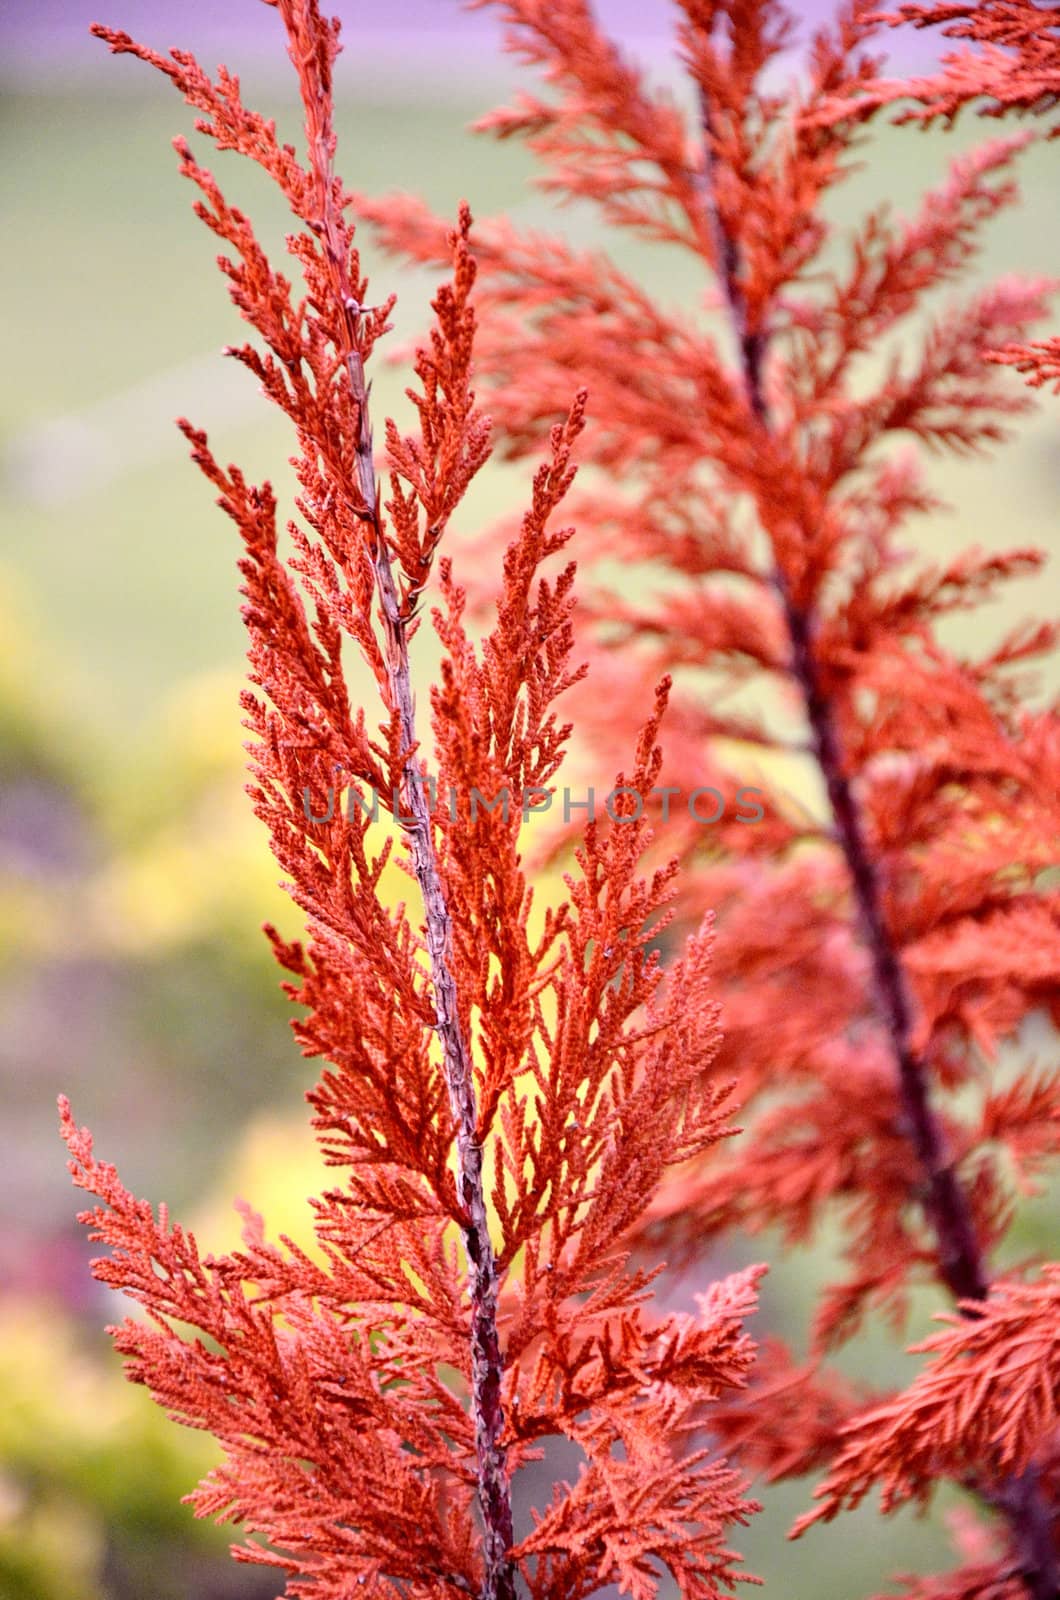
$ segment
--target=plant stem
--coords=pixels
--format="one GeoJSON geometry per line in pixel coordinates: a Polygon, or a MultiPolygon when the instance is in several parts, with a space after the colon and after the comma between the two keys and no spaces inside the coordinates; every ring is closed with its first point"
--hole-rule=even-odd
{"type": "MultiPolygon", "coordinates": [[[[469,1052],[460,1023],[453,967],[452,927],[432,838],[428,796],[414,756],[409,754],[403,765],[403,801],[414,821],[401,821],[410,840],[415,875],[423,898],[438,1033],[441,1040],[449,1100],[456,1127],[459,1196],[466,1214],[462,1224],[468,1260],[471,1309],[471,1405],[476,1437],[479,1501],[484,1527],[485,1567],[482,1600],[515,1600],[514,1575],[510,1555],[513,1539],[512,1510],[505,1452],[500,1442],[504,1421],[501,1400],[502,1359],[497,1326],[498,1276],[488,1228],[482,1172],[482,1150],[477,1138],[477,1112],[469,1052]]],[[[407,620],[401,612],[389,554],[376,522],[373,561],[386,638],[386,661],[391,694],[398,710],[403,750],[415,750],[416,733],[407,644],[407,620]]],[[[367,459],[370,471],[371,450],[369,434],[367,459]]]]}
{"type": "MultiPolygon", "coordinates": [[[[912,1048],[913,1010],[907,977],[884,914],[881,875],[846,768],[838,726],[823,686],[813,646],[816,621],[812,606],[799,604],[782,564],[777,560],[772,580],[780,599],[791,650],[791,674],[801,691],[815,757],[825,782],[837,838],[849,872],[860,925],[869,952],[879,1013],[896,1063],[905,1124],[924,1178],[924,1208],[937,1240],[939,1276],[958,1301],[985,1301],[991,1288],[970,1206],[946,1151],[943,1132],[931,1104],[926,1063],[912,1048]]],[[[762,429],[769,432],[770,420],[762,379],[766,340],[762,332],[751,327],[741,280],[740,247],[720,216],[713,178],[713,132],[709,101],[701,91],[700,108],[704,139],[704,167],[701,192],[732,327],[738,341],[747,403],[762,429]]],[[[1015,1537],[1023,1579],[1033,1600],[1058,1600],[1060,1577],[1051,1531],[1051,1516],[1033,1470],[1001,1480],[985,1497],[1005,1512],[1015,1537]]]]}
{"type": "Polygon", "coordinates": [[[781,597],[792,652],[791,671],[802,693],[815,757],[824,778],[839,842],[850,874],[859,920],[870,955],[878,1006],[897,1064],[905,1123],[925,1179],[925,1207],[938,1241],[939,1274],[957,1300],[984,1300],[990,1289],[968,1203],[951,1164],[947,1161],[942,1132],[930,1104],[925,1062],[911,1049],[912,1009],[905,972],[884,918],[879,868],[866,839],[861,814],[845,770],[838,731],[830,704],[822,688],[812,645],[814,618],[810,609],[795,604],[784,572],[779,568],[774,578],[781,597]]]}
{"type": "Polygon", "coordinates": [[[310,151],[319,191],[319,235],[345,321],[345,366],[358,416],[356,459],[358,502],[352,508],[366,526],[383,622],[390,708],[397,711],[401,738],[403,826],[410,840],[413,866],[423,901],[437,1031],[441,1041],[448,1096],[456,1131],[458,1195],[464,1211],[461,1223],[467,1255],[471,1320],[471,1411],[475,1430],[479,1505],[484,1529],[484,1571],[481,1600],[515,1600],[512,1507],[505,1451],[501,1443],[504,1421],[501,1396],[503,1364],[497,1325],[498,1274],[488,1227],[471,1057],[461,1026],[453,964],[452,926],[434,846],[428,795],[416,761],[417,738],[407,639],[409,616],[403,612],[382,527],[379,490],[375,475],[367,387],[358,336],[360,308],[352,293],[334,198],[331,165],[332,134],[329,108],[318,99],[306,107],[310,151]]]}

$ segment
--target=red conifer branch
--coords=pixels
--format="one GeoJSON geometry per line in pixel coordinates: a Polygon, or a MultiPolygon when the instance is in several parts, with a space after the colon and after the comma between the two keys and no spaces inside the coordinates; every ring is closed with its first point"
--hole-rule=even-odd
{"type": "MultiPolygon", "coordinates": [[[[456,1131],[457,1187],[464,1214],[462,1225],[468,1261],[471,1311],[471,1405],[478,1460],[478,1495],[485,1531],[482,1600],[514,1600],[512,1506],[502,1435],[504,1423],[501,1399],[502,1361],[497,1326],[498,1274],[488,1227],[477,1110],[469,1051],[460,1018],[455,977],[452,924],[434,848],[429,797],[416,758],[418,744],[408,648],[408,631],[443,523],[433,523],[408,577],[409,589],[400,598],[381,521],[364,366],[356,330],[361,311],[348,276],[348,233],[336,208],[332,158],[336,140],[331,123],[330,57],[322,50],[318,18],[297,0],[278,0],[302,86],[308,146],[319,199],[321,237],[337,303],[345,309],[345,339],[342,346],[358,421],[356,467],[361,516],[369,525],[369,549],[380,603],[387,680],[385,701],[396,716],[401,752],[402,800],[411,818],[402,822],[411,845],[413,868],[423,901],[437,1031],[442,1044],[447,1091],[456,1131]]],[[[470,350],[474,322],[466,306],[475,275],[467,241],[472,217],[464,204],[455,245],[455,284],[436,310],[452,324],[444,330],[470,350]]]]}
{"type": "MultiPolygon", "coordinates": [[[[1035,1284],[1007,1283],[997,1285],[986,1302],[965,1303],[964,1316],[942,1315],[949,1328],[913,1347],[933,1357],[905,1394],[870,1408],[844,1427],[842,1447],[816,1497],[823,1503],[796,1524],[796,1534],[818,1519],[830,1520],[844,1504],[855,1505],[874,1482],[882,1481],[884,1502],[889,1508],[909,1500],[924,1500],[944,1460],[948,1474],[958,1481],[978,1483],[985,1463],[995,1459],[1017,1478],[1032,1466],[1042,1437],[1060,1424],[1060,1266],[1049,1265],[1035,1284]]],[[[992,1496],[1012,1514],[1018,1509],[1003,1487],[992,1496]]],[[[1030,1521],[1022,1530],[1029,1539],[1038,1536],[1030,1521]]]]}
{"type": "MultiPolygon", "coordinates": [[[[906,1125],[924,1179],[924,1207],[937,1239],[939,1274],[968,1317],[979,1317],[990,1289],[974,1219],[930,1102],[928,1072],[913,1046],[913,1013],[908,981],[884,916],[881,880],[851,783],[830,699],[824,690],[813,647],[817,624],[811,606],[799,602],[788,573],[779,561],[772,576],[780,597],[791,646],[791,671],[801,691],[815,756],[824,779],[837,836],[850,877],[863,935],[870,954],[879,1009],[898,1071],[906,1125]]],[[[741,283],[743,265],[738,240],[726,230],[714,199],[711,175],[716,141],[707,94],[701,89],[700,104],[704,130],[704,200],[715,241],[715,254],[741,356],[749,408],[766,433],[771,423],[761,380],[766,338],[752,327],[741,283]]],[[[1023,1556],[1021,1571],[1033,1600],[1055,1600],[1060,1590],[1060,1568],[1051,1534],[1051,1514],[1028,1459],[1012,1474],[1011,1453],[1002,1452],[1000,1466],[1011,1474],[995,1485],[992,1499],[1008,1516],[1023,1556]]],[[[845,1429],[844,1446],[828,1482],[840,1479],[851,1458],[858,1460],[865,1484],[878,1476],[865,1449],[865,1438],[876,1438],[881,1415],[871,1410],[845,1429]]],[[[825,1510],[799,1520],[792,1532],[795,1537],[818,1517],[833,1515],[841,1502],[832,1499],[825,1510]]],[[[964,1419],[972,1414],[966,1382],[961,1389],[964,1419]]],[[[884,1510],[895,1503],[890,1488],[884,1488],[884,1510]]],[[[937,1472],[936,1437],[932,1433],[932,1464],[937,1472]]],[[[910,1395],[898,1409],[905,1419],[910,1395]]],[[[972,1430],[965,1428],[964,1439],[973,1440],[972,1430]]]]}
{"type": "MultiPolygon", "coordinates": [[[[946,1151],[942,1132],[931,1108],[925,1066],[912,1049],[913,1015],[907,980],[884,918],[879,870],[868,844],[863,820],[853,792],[830,698],[824,690],[813,644],[818,625],[812,606],[798,600],[790,573],[778,562],[771,575],[780,598],[790,646],[791,673],[801,692],[814,755],[825,782],[838,841],[849,873],[862,930],[871,958],[879,1008],[895,1060],[908,1129],[925,1181],[925,1205],[938,1239],[940,1274],[956,1300],[984,1300],[989,1290],[972,1217],[946,1151]]],[[[771,424],[761,378],[766,342],[762,332],[752,330],[741,282],[743,271],[739,242],[726,228],[714,199],[711,173],[715,140],[706,93],[701,93],[701,111],[705,136],[703,203],[711,218],[719,270],[741,354],[749,408],[767,435],[771,424]]]]}
{"type": "Polygon", "coordinates": [[[659,682],[616,813],[585,825],[567,892],[533,936],[520,844],[524,795],[551,784],[570,732],[553,707],[583,672],[572,665],[573,563],[551,580],[541,570],[573,534],[549,525],[573,483],[572,446],[585,426],[585,391],[551,428],[529,508],[507,548],[494,625],[478,650],[463,629],[464,592],[441,562],[443,674],[431,697],[440,808],[434,804],[415,715],[408,644],[445,526],[489,452],[489,427],[470,390],[476,269],[467,206],[443,240],[451,277],[434,298],[430,343],[416,353],[418,437],[385,424],[391,495],[384,505],[375,475],[365,366],[394,302],[369,308],[345,190],[333,172],[332,75],[339,35],[312,0],[277,0],[305,102],[308,165],[241,101],[238,81],[222,67],[215,82],[183,51],[163,56],[110,29],[94,30],[117,52],[135,54],[165,73],[199,113],[197,130],[261,163],[303,226],[286,240],[306,285],[300,302],[213,178],[179,139],[180,170],[198,187],[197,215],[233,252],[218,259],[235,305],[262,341],[231,350],[294,425],[300,521],[287,524],[294,556],[281,560],[274,492],[217,463],[202,432],[182,422],[194,458],[240,531],[252,691],[244,694],[255,807],[309,930],[307,947],[268,931],[302,1014],[293,1027],[305,1053],[327,1063],[309,1098],[325,1160],[346,1180],[314,1202],[317,1258],[289,1240],[267,1243],[262,1218],[248,1215],[241,1252],[203,1257],[194,1238],[127,1192],[61,1103],[73,1179],[100,1203],[81,1217],[113,1252],[92,1265],[97,1278],[140,1300],[150,1319],[113,1330],[128,1369],[177,1419],[215,1434],[226,1458],[192,1496],[197,1512],[239,1521],[266,1538],[234,1553],[287,1571],[290,1596],[515,1596],[517,1579],[536,1600],[588,1595],[612,1581],[648,1600],[666,1568],[690,1600],[716,1600],[739,1579],[725,1531],[754,1511],[737,1475],[696,1437],[719,1397],[745,1384],[754,1349],[742,1330],[762,1268],[735,1274],[702,1297],[698,1317],[651,1317],[648,1272],[630,1269],[627,1239],[671,1166],[698,1159],[725,1134],[728,1089],[707,1072],[719,1044],[708,916],[666,973],[654,944],[670,913],[676,866],[643,869],[653,835],[644,811],[662,761],[658,740],[670,679],[659,682]],[[530,1536],[514,1543],[510,1483],[555,1434],[568,1436],[584,1458],[577,1485],[559,1484],[530,1536]],[[421,929],[380,892],[392,838],[377,851],[366,789],[375,790],[404,836],[424,910],[421,929]],[[345,639],[358,646],[374,676],[385,717],[376,739],[351,704],[341,658],[345,639]],[[335,804],[339,772],[351,789],[345,818],[335,804]]]}
{"type": "MultiPolygon", "coordinates": [[[[911,98],[919,103],[899,111],[894,120],[927,126],[941,118],[950,126],[971,103],[986,100],[979,114],[992,117],[1034,114],[1049,116],[1060,103],[1060,6],[1045,0],[981,0],[974,5],[936,2],[902,4],[896,12],[880,12],[879,20],[897,26],[908,23],[919,29],[941,26],[943,36],[969,42],[970,47],[943,54],[940,71],[930,76],[869,81],[858,85],[852,99],[845,95],[820,107],[821,123],[833,118],[865,120],[880,109],[911,98]]],[[[1060,395],[1060,334],[1043,340],[1011,342],[984,354],[984,359],[1016,368],[1033,388],[1051,384],[1060,395]]],[[[1060,120],[1046,125],[1046,138],[1060,138],[1060,120]]]]}

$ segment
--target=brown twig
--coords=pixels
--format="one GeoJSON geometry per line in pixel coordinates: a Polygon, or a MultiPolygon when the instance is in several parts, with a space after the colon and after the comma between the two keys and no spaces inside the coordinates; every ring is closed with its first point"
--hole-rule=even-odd
{"type": "Polygon", "coordinates": [[[360,347],[358,321],[363,309],[353,294],[341,246],[331,167],[332,129],[327,104],[306,105],[311,162],[319,186],[321,238],[346,328],[345,362],[358,419],[356,463],[359,503],[353,508],[367,529],[385,636],[385,658],[391,706],[398,714],[402,750],[403,826],[409,838],[414,872],[422,895],[437,1029],[441,1042],[449,1102],[456,1128],[459,1196],[464,1209],[462,1225],[467,1254],[471,1311],[471,1403],[478,1467],[478,1496],[484,1531],[484,1572],[481,1600],[515,1600],[512,1507],[505,1451],[500,1441],[504,1424],[501,1396],[503,1366],[497,1323],[498,1277],[488,1226],[470,1053],[461,1027],[453,968],[452,926],[434,846],[429,802],[414,753],[418,745],[408,649],[408,628],[415,607],[401,604],[381,521],[380,494],[375,475],[368,393],[360,347]]]}

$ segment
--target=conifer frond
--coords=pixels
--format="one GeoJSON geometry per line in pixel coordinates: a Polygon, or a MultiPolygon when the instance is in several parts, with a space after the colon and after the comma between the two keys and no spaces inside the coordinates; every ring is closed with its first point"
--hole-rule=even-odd
{"type": "Polygon", "coordinates": [[[856,1505],[873,1484],[879,1481],[885,1510],[910,1499],[924,1499],[940,1476],[972,1484],[999,1468],[1013,1476],[1025,1473],[1060,1421],[1060,1266],[1048,1264],[1034,1283],[1010,1281],[996,1285],[988,1301],[964,1307],[972,1316],[942,1315],[949,1328],[911,1348],[931,1358],[909,1388],[882,1405],[871,1408],[842,1428],[842,1448],[815,1496],[822,1503],[794,1526],[796,1537],[816,1520],[831,1520],[842,1507],[856,1505]]]}
{"type": "Polygon", "coordinates": [[[178,1420],[216,1436],[225,1458],[191,1497],[197,1513],[243,1523],[251,1537],[235,1554],[285,1571],[288,1594],[345,1600],[352,1594],[584,1597],[613,1582],[647,1600],[668,1572],[689,1598],[715,1600],[739,1578],[728,1531],[756,1510],[738,1473],[697,1442],[697,1429],[724,1392],[744,1385],[755,1348],[743,1330],[763,1268],[737,1273],[706,1295],[696,1318],[653,1311],[650,1273],[630,1265],[627,1239],[670,1168],[698,1159],[731,1132],[729,1089],[708,1072],[719,1046],[708,915],[668,966],[657,951],[678,869],[647,862],[653,834],[644,810],[662,761],[659,740],[670,680],[655,685],[607,820],[585,820],[567,890],[537,917],[523,857],[527,813],[557,777],[570,731],[556,704],[582,677],[572,628],[574,563],[555,568],[574,531],[555,527],[586,426],[587,392],[565,382],[525,514],[505,553],[482,557],[499,582],[492,627],[476,646],[463,626],[464,591],[440,545],[490,447],[491,428],[470,387],[480,332],[470,210],[443,234],[448,276],[432,300],[433,327],[414,357],[416,432],[384,425],[389,497],[379,485],[365,370],[395,301],[369,306],[347,190],[335,173],[332,74],[340,37],[313,0],[273,0],[284,24],[305,110],[305,163],[240,96],[238,80],[222,68],[214,81],[180,50],[165,57],[108,28],[94,30],[113,48],[161,69],[199,114],[198,132],[258,162],[282,191],[299,225],[285,242],[304,285],[300,299],[185,141],[176,141],[182,172],[199,190],[196,213],[233,253],[218,259],[235,305],[258,339],[231,351],[292,423],[298,491],[284,560],[275,492],[218,463],[203,432],[182,421],[195,460],[239,530],[251,687],[244,695],[253,804],[307,927],[304,943],[267,931],[301,1013],[293,1025],[304,1055],[325,1063],[307,1099],[333,1187],[310,1203],[318,1252],[267,1239],[261,1217],[248,1217],[241,1251],[203,1257],[192,1236],[128,1192],[60,1103],[73,1180],[99,1203],[81,1217],[112,1253],[93,1264],[98,1279],[136,1298],[149,1314],[114,1331],[129,1372],[178,1420]],[[555,1434],[572,1439],[584,1462],[577,1485],[559,1484],[528,1539],[513,1536],[514,1475],[555,1434]],[[417,716],[409,648],[432,580],[443,668],[430,697],[433,750],[417,716]],[[375,710],[352,703],[343,654],[351,645],[363,655],[379,698],[375,710]],[[414,883],[419,909],[389,902],[384,871],[394,852],[414,883]]]}
{"type": "MultiPolygon", "coordinates": [[[[896,12],[881,12],[879,20],[895,26],[908,23],[919,29],[940,26],[943,37],[962,41],[961,48],[943,53],[939,71],[928,77],[881,79],[845,84],[840,94],[820,107],[820,126],[852,126],[901,101],[916,101],[897,112],[894,120],[926,126],[940,120],[951,126],[964,109],[975,102],[981,116],[996,117],[1036,115],[1045,138],[1060,138],[1060,122],[1053,116],[1060,101],[1060,7],[1048,0],[982,0],[972,5],[936,0],[931,3],[903,3],[896,12]]],[[[1060,393],[1060,336],[1040,340],[1011,340],[985,353],[985,360],[1017,369],[1035,389],[1052,383],[1054,393],[1060,393]]]]}

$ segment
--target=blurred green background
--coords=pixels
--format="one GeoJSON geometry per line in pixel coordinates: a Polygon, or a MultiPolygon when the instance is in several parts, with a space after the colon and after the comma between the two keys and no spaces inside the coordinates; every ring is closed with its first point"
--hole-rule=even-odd
{"type": "MultiPolygon", "coordinates": [[[[179,1500],[212,1459],[210,1442],[168,1424],[142,1391],[126,1385],[101,1329],[120,1307],[92,1282],[56,1130],[55,1095],[63,1089],[133,1191],[167,1201],[210,1248],[234,1242],[236,1194],[263,1210],[270,1230],[305,1231],[303,1199],[319,1182],[300,1097],[312,1081],[290,1038],[276,970],[258,929],[266,917],[296,929],[244,794],[237,696],[243,671],[233,531],[190,464],[171,419],[180,413],[209,428],[217,454],[287,488],[289,440],[246,374],[218,354],[242,330],[212,263],[215,242],[194,220],[167,141],[191,119],[168,87],[131,62],[50,85],[46,72],[2,82],[5,380],[0,393],[0,984],[5,1022],[0,1043],[4,1138],[0,1192],[0,1600],[218,1600],[276,1595],[277,1579],[228,1561],[228,1534],[195,1523],[179,1500]]],[[[464,125],[496,101],[511,74],[485,58],[475,70],[416,77],[340,74],[340,172],[359,190],[411,189],[450,215],[463,195],[480,217],[505,210],[524,226],[550,226],[583,244],[602,241],[593,217],[577,208],[553,214],[533,190],[525,152],[468,135],[464,125]]],[[[789,1547],[783,1534],[811,1486],[768,1492],[766,1513],[734,1541],[783,1600],[838,1600],[875,1592],[895,1569],[929,1570],[949,1560],[943,1502],[930,1519],[880,1522],[871,1506],[789,1547]]],[[[1047,400],[994,460],[938,464],[934,482],[955,508],[917,533],[938,556],[969,544],[1058,546],[1060,400],[1047,400]]],[[[991,131],[970,123],[949,139],[882,128],[865,153],[866,171],[835,194],[835,217],[844,226],[886,194],[907,211],[952,153],[991,131]]],[[[990,232],[980,274],[1048,271],[1060,257],[1053,148],[1023,158],[1024,204],[990,232]]],[[[776,1266],[757,1325],[800,1340],[815,1287],[830,1276],[827,1241],[776,1266]]],[[[1044,580],[1012,586],[1002,603],[955,623],[957,642],[976,646],[1024,614],[1056,611],[1057,568],[1044,580]]],[[[695,310],[701,289],[692,262],[619,239],[614,252],[665,299],[695,310]]],[[[423,326],[432,279],[383,261],[364,240],[375,293],[398,290],[397,339],[423,326]]],[[[279,244],[286,218],[258,174],[223,156],[215,168],[270,244],[279,244]]],[[[525,474],[491,466],[469,498],[464,533],[517,505],[525,474]]],[[[882,1334],[856,1348],[879,1383],[901,1382],[913,1361],[882,1334]]],[[[297,137],[290,92],[262,70],[247,87],[297,137]]],[[[400,373],[376,372],[376,413],[407,417],[400,373]]],[[[1013,1248],[1049,1248],[1047,1206],[1030,1209],[1013,1248]]],[[[778,1251],[768,1239],[711,1264],[719,1271],[778,1251]]]]}

